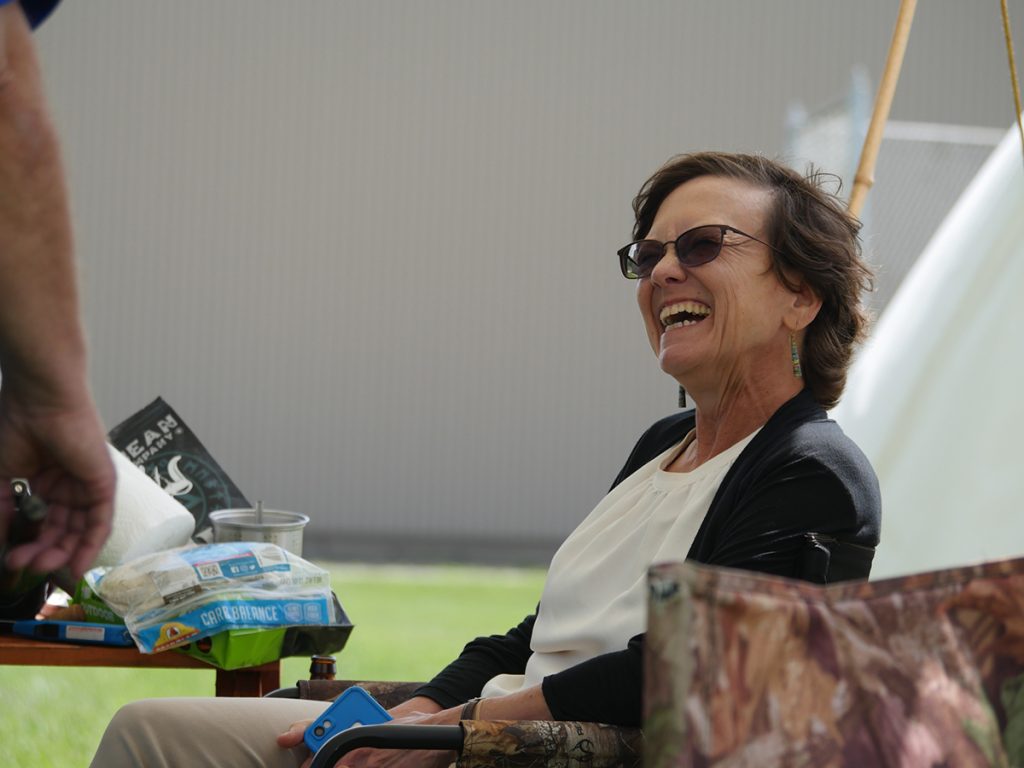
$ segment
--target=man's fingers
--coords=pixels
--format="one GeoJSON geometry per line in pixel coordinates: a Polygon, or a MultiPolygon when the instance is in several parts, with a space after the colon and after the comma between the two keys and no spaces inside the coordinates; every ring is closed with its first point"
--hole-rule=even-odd
{"type": "Polygon", "coordinates": [[[69,563],[78,544],[78,537],[70,534],[39,553],[28,566],[31,571],[42,573],[49,573],[64,567],[69,563]]]}
{"type": "Polygon", "coordinates": [[[78,539],[76,535],[71,534],[64,538],[54,540],[49,537],[24,544],[11,550],[6,560],[7,566],[14,570],[25,568],[32,572],[39,573],[49,573],[65,566],[70,560],[78,539]]]}
{"type": "Polygon", "coordinates": [[[77,549],[66,562],[73,580],[78,581],[92,566],[100,552],[107,535],[105,532],[100,538],[94,537],[90,540],[84,539],[77,549]]]}
{"type": "Polygon", "coordinates": [[[90,568],[100,552],[112,529],[112,505],[106,504],[99,509],[91,511],[87,529],[82,534],[79,544],[68,564],[73,578],[77,580],[90,568]]]}
{"type": "Polygon", "coordinates": [[[52,528],[46,529],[36,540],[24,543],[13,548],[8,552],[5,561],[6,567],[15,570],[26,568],[37,573],[48,573],[68,565],[74,580],[80,578],[96,559],[109,532],[109,526],[96,531],[82,532],[72,530],[60,532],[52,528]]]}
{"type": "Polygon", "coordinates": [[[7,553],[4,563],[6,568],[15,571],[27,568],[32,571],[40,572],[36,563],[43,553],[49,550],[50,544],[37,540],[14,547],[7,553]]]}
{"type": "MultiPolygon", "coordinates": [[[[15,569],[27,568],[35,572],[45,573],[67,566],[76,581],[91,567],[101,550],[112,529],[112,503],[108,501],[86,508],[70,508],[66,502],[55,500],[63,495],[59,487],[54,486],[51,478],[45,476],[34,486],[40,490],[37,496],[51,500],[43,527],[34,541],[24,543],[12,549],[6,560],[8,567],[15,569]]],[[[0,524],[4,521],[5,507],[12,507],[7,514],[8,520],[13,513],[12,505],[0,496],[0,524]]],[[[7,524],[3,524],[3,529],[7,531],[7,524]]]]}
{"type": "Polygon", "coordinates": [[[58,506],[50,506],[44,525],[34,540],[12,548],[6,559],[7,566],[13,569],[25,568],[38,573],[47,573],[62,567],[68,563],[82,538],[81,523],[65,508],[58,506]]]}

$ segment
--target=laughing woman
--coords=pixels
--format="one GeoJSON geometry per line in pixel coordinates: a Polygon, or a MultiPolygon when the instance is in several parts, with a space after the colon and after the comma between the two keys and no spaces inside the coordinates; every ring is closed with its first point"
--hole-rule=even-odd
{"type": "MultiPolygon", "coordinates": [[[[647,181],[634,201],[634,241],[618,251],[622,275],[635,281],[640,312],[658,364],[684,388],[696,407],[657,422],[641,437],[608,494],[562,545],[553,559],[537,612],[506,634],[477,639],[410,700],[390,711],[399,722],[457,723],[468,701],[476,719],[561,719],[637,725],[641,716],[641,668],[647,569],[651,563],[685,557],[700,562],[823,582],[867,578],[880,527],[878,481],[865,457],[824,412],[840,398],[854,346],[863,336],[865,319],[859,300],[871,277],[859,254],[858,223],[814,181],[762,157],[704,152],[673,159],[647,181]]],[[[302,730],[327,705],[310,701],[211,699],[141,702],[122,708],[107,730],[93,765],[298,765],[309,755],[302,746],[302,730]]],[[[360,751],[345,757],[345,766],[447,765],[450,753],[360,751]]]]}

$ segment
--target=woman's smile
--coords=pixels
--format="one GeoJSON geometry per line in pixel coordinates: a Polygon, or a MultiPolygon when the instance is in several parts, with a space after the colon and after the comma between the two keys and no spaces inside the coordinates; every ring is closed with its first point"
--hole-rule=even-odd
{"type": "Polygon", "coordinates": [[[659,313],[659,319],[665,332],[698,324],[711,315],[711,308],[702,302],[688,300],[665,305],[659,313]]]}

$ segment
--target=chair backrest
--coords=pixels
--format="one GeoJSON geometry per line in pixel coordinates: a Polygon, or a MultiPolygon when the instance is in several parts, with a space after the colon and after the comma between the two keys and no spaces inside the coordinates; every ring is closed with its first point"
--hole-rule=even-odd
{"type": "Polygon", "coordinates": [[[651,568],[649,623],[645,651],[645,767],[719,764],[771,766],[813,765],[1024,765],[1024,558],[873,582],[854,582],[829,587],[688,563],[658,565],[651,568]]]}

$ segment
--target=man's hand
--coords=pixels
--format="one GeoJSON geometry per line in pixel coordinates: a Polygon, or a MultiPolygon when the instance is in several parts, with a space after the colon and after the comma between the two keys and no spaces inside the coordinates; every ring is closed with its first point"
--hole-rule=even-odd
{"type": "Polygon", "coordinates": [[[0,392],[0,541],[4,541],[14,510],[9,481],[14,476],[28,479],[33,493],[48,504],[48,512],[37,539],[12,549],[7,556],[5,565],[14,570],[25,567],[37,572],[49,572],[68,565],[75,580],[92,564],[111,530],[115,484],[115,473],[105,442],[103,430],[87,392],[80,393],[79,400],[62,404],[38,403],[15,392],[4,382],[0,392]]]}

